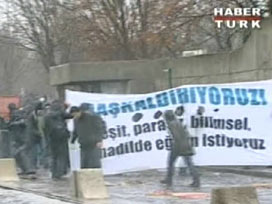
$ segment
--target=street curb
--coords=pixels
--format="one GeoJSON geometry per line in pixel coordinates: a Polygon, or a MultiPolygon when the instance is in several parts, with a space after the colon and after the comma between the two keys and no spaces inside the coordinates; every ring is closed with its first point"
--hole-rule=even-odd
{"type": "Polygon", "coordinates": [[[272,178],[272,172],[263,171],[253,170],[230,168],[211,167],[205,167],[204,170],[215,172],[230,173],[242,175],[258,177],[268,178],[272,178]]]}
{"type": "Polygon", "coordinates": [[[52,195],[54,194],[48,193],[44,193],[32,190],[22,188],[18,187],[13,187],[6,185],[2,183],[0,183],[0,188],[9,190],[13,190],[22,192],[26,193],[30,193],[40,196],[52,199],[61,201],[69,203],[77,204],[81,204],[84,202],[82,201],[75,200],[67,198],[66,198],[62,196],[52,195]]]}

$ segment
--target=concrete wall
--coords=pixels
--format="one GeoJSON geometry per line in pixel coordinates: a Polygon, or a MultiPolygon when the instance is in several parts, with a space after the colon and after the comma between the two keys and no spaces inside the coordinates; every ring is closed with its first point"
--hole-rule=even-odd
{"type": "Polygon", "coordinates": [[[154,79],[157,77],[162,77],[166,74],[162,71],[158,71],[165,69],[167,60],[162,59],[152,61],[147,60],[141,61],[125,61],[103,62],[81,63],[74,63],[62,65],[56,67],[52,67],[50,73],[50,80],[52,85],[59,85],[75,83],[82,82],[101,82],[104,84],[116,82],[124,83],[122,82],[127,81],[127,87],[125,93],[143,93],[156,90],[155,89],[154,79]]]}
{"type": "Polygon", "coordinates": [[[204,56],[195,57],[187,59],[170,61],[175,69],[176,73],[174,74],[177,84],[204,83],[218,83],[233,82],[248,81],[269,79],[272,78],[272,19],[268,19],[262,23],[262,29],[253,31],[251,36],[247,42],[242,48],[231,53],[220,54],[204,56]]]}
{"type": "MultiPolygon", "coordinates": [[[[223,53],[211,55],[206,55],[186,58],[133,61],[103,62],[80,63],[63,65],[56,67],[52,67],[50,73],[50,81],[53,86],[63,86],[67,84],[76,83],[78,84],[87,82],[104,84],[113,81],[120,81],[120,83],[127,81],[126,88],[120,89],[120,93],[144,93],[167,89],[168,87],[168,75],[164,70],[170,68],[172,69],[173,86],[178,86],[186,84],[221,83],[260,80],[272,78],[272,18],[262,21],[262,29],[253,31],[251,36],[242,48],[229,53],[223,53]]],[[[111,90],[105,90],[102,92],[111,93],[111,90]]]]}

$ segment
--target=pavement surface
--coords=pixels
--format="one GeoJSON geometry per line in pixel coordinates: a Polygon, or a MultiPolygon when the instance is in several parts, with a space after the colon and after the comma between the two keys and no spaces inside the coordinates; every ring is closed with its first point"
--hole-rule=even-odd
{"type": "Polygon", "coordinates": [[[0,203],[3,204],[67,204],[67,202],[63,202],[55,199],[50,199],[46,197],[37,195],[30,193],[24,193],[19,191],[3,189],[0,189],[0,199],[1,197],[0,203]]]}
{"type": "Polygon", "coordinates": [[[206,170],[215,172],[232,173],[242,175],[252,176],[259,177],[263,177],[272,178],[272,166],[268,167],[256,166],[246,167],[240,166],[242,167],[236,166],[237,167],[225,166],[213,166],[211,167],[205,167],[206,170]]]}
{"type": "MultiPolygon", "coordinates": [[[[215,171],[215,172],[210,169],[200,169],[201,175],[201,188],[197,189],[189,187],[191,180],[190,176],[182,176],[176,175],[172,189],[167,189],[164,185],[159,182],[165,175],[165,170],[156,170],[141,172],[130,173],[112,176],[106,176],[105,179],[110,195],[110,200],[105,200],[85,201],[76,199],[73,195],[69,176],[57,182],[51,180],[48,173],[44,172],[40,172],[39,179],[35,180],[22,180],[18,182],[4,182],[0,183],[0,204],[60,204],[69,203],[100,204],[116,203],[121,204],[181,204],[206,204],[210,203],[210,198],[191,199],[169,196],[158,196],[157,193],[163,191],[168,190],[179,193],[182,192],[193,192],[204,193],[209,196],[213,188],[233,186],[256,186],[260,203],[261,204],[272,204],[272,176],[269,178],[256,177],[251,175],[249,176],[231,173],[226,173],[222,170],[219,172],[215,171]]],[[[272,169],[259,168],[258,172],[272,172],[272,169]]],[[[255,169],[251,169],[251,171],[258,171],[255,169]]],[[[239,171],[244,170],[241,167],[239,171]]],[[[250,169],[245,169],[247,171],[250,169]]]]}

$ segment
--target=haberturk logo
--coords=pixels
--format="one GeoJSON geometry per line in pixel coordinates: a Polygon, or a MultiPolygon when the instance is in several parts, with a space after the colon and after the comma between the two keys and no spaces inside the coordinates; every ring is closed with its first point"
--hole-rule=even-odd
{"type": "Polygon", "coordinates": [[[225,26],[228,28],[261,28],[260,23],[262,19],[262,13],[260,8],[215,8],[214,11],[214,21],[219,29],[225,26]]]}

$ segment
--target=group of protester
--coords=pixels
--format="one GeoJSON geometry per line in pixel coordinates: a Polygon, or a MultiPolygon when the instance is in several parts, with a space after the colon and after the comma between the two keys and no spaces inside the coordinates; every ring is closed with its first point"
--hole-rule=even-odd
{"type": "Polygon", "coordinates": [[[37,176],[37,170],[40,168],[51,170],[52,179],[59,179],[68,173],[69,167],[69,161],[68,142],[70,139],[73,144],[78,138],[81,148],[81,168],[101,168],[100,157],[101,159],[99,147],[100,149],[102,146],[102,138],[105,131],[105,124],[100,116],[93,113],[83,105],[79,107],[71,107],[70,111],[68,106],[57,100],[50,103],[43,99],[36,102],[31,109],[24,107],[18,107],[14,104],[10,104],[8,105],[10,116],[8,122],[1,118],[1,129],[7,130],[10,140],[11,156],[13,156],[20,171],[19,175],[25,178],[35,179],[37,176]],[[68,130],[66,120],[74,119],[74,130],[72,135],[68,130]]]}
{"type": "MultiPolygon", "coordinates": [[[[7,130],[11,139],[11,152],[16,161],[17,165],[21,169],[20,175],[25,177],[36,178],[36,173],[38,168],[51,169],[52,179],[56,180],[67,174],[69,169],[69,161],[68,140],[72,143],[78,140],[81,151],[81,168],[101,168],[101,152],[103,135],[106,134],[106,124],[100,116],[92,112],[86,104],[83,104],[79,107],[69,107],[63,103],[57,100],[49,103],[45,100],[39,100],[34,106],[31,111],[27,111],[24,107],[18,107],[14,104],[9,104],[10,118],[7,122],[2,118],[0,118],[0,127],[7,130]],[[74,125],[72,133],[68,131],[66,120],[73,119],[74,125]]],[[[200,181],[199,175],[193,163],[192,157],[195,153],[190,141],[190,135],[184,122],[176,117],[184,115],[184,109],[182,105],[175,112],[171,110],[165,111],[163,115],[168,131],[172,138],[172,146],[168,160],[168,169],[166,178],[160,182],[171,186],[174,172],[174,165],[177,157],[181,156],[188,168],[192,176],[193,180],[192,187],[200,187],[200,181]]],[[[203,112],[203,106],[196,112],[200,116],[203,112]]]]}

